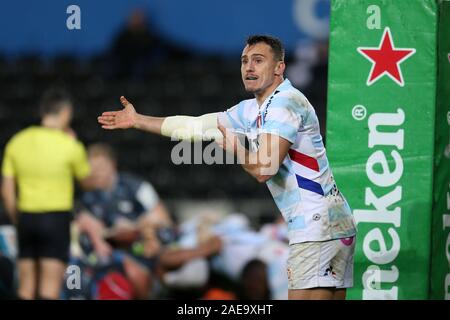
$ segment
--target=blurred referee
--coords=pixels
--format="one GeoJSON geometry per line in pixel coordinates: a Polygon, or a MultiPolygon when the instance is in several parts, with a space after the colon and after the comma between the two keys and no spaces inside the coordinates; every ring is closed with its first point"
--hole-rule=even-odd
{"type": "Polygon", "coordinates": [[[6,210],[11,220],[17,226],[18,244],[18,271],[19,281],[18,296],[24,299],[58,299],[60,292],[65,269],[69,257],[70,239],[70,225],[72,214],[74,189],[73,178],[77,178],[82,184],[86,184],[90,170],[84,146],[77,140],[69,125],[72,117],[72,101],[70,95],[62,89],[53,88],[45,92],[41,99],[40,105],[41,125],[28,127],[14,135],[6,145],[2,168],[3,181],[1,190],[6,210]]]}

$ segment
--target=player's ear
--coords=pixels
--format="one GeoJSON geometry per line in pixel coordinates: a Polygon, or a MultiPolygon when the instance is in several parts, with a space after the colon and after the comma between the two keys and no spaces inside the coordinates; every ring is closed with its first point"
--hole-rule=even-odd
{"type": "Polygon", "coordinates": [[[285,65],[284,61],[278,61],[275,69],[275,75],[278,76],[282,76],[284,73],[285,69],[285,65]]]}

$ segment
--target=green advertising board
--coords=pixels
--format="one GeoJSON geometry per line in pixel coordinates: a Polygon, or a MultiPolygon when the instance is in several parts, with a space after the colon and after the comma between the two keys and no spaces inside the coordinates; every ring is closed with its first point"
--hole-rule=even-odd
{"type": "MultiPolygon", "coordinates": [[[[438,82],[438,45],[439,23],[440,11],[448,11],[448,3],[432,0],[331,0],[327,133],[327,150],[336,180],[351,205],[358,229],[355,259],[354,287],[348,291],[348,299],[429,299],[431,290],[431,253],[438,244],[431,241],[436,228],[442,228],[442,212],[433,219],[433,208],[448,211],[446,194],[436,194],[434,189],[448,192],[448,158],[437,160],[437,153],[442,154],[448,141],[447,112],[449,108],[449,96],[439,92],[444,91],[445,84],[438,82]],[[435,141],[435,136],[440,136],[440,142],[435,141]]],[[[438,263],[447,274],[448,262],[441,259],[438,263]]],[[[448,28],[447,37],[439,40],[449,45],[448,28]]],[[[439,249],[445,257],[445,241],[439,249]]],[[[441,243],[443,235],[435,241],[441,243]]]]}
{"type": "Polygon", "coordinates": [[[434,183],[432,221],[431,275],[431,293],[430,298],[435,299],[443,299],[450,300],[450,134],[449,136],[450,128],[450,1],[444,1],[439,3],[438,51],[437,61],[438,65],[437,93],[435,127],[436,136],[435,139],[434,183]]]}

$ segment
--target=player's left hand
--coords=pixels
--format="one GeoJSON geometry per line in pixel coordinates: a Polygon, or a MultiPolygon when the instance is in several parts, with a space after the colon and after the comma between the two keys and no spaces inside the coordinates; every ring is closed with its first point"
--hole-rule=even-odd
{"type": "Polygon", "coordinates": [[[218,128],[221,132],[223,136],[223,140],[216,140],[220,147],[224,149],[224,150],[233,154],[237,152],[238,144],[239,143],[237,135],[232,132],[228,129],[224,127],[220,124],[218,124],[218,128]]]}

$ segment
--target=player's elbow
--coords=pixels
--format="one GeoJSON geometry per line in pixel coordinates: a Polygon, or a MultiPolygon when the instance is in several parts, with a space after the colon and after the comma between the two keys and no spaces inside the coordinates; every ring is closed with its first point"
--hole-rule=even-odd
{"type": "Polygon", "coordinates": [[[259,183],[265,183],[269,180],[278,172],[279,167],[278,165],[276,166],[272,164],[274,163],[271,163],[267,164],[260,164],[255,168],[253,176],[254,176],[259,183]]]}
{"type": "Polygon", "coordinates": [[[265,183],[273,176],[271,175],[265,175],[257,174],[256,176],[255,174],[255,179],[260,183],[265,183]]]}
{"type": "Polygon", "coordinates": [[[246,171],[248,171],[259,183],[265,183],[275,175],[277,170],[272,170],[274,169],[269,167],[263,166],[255,166],[251,169],[246,171]]]}

